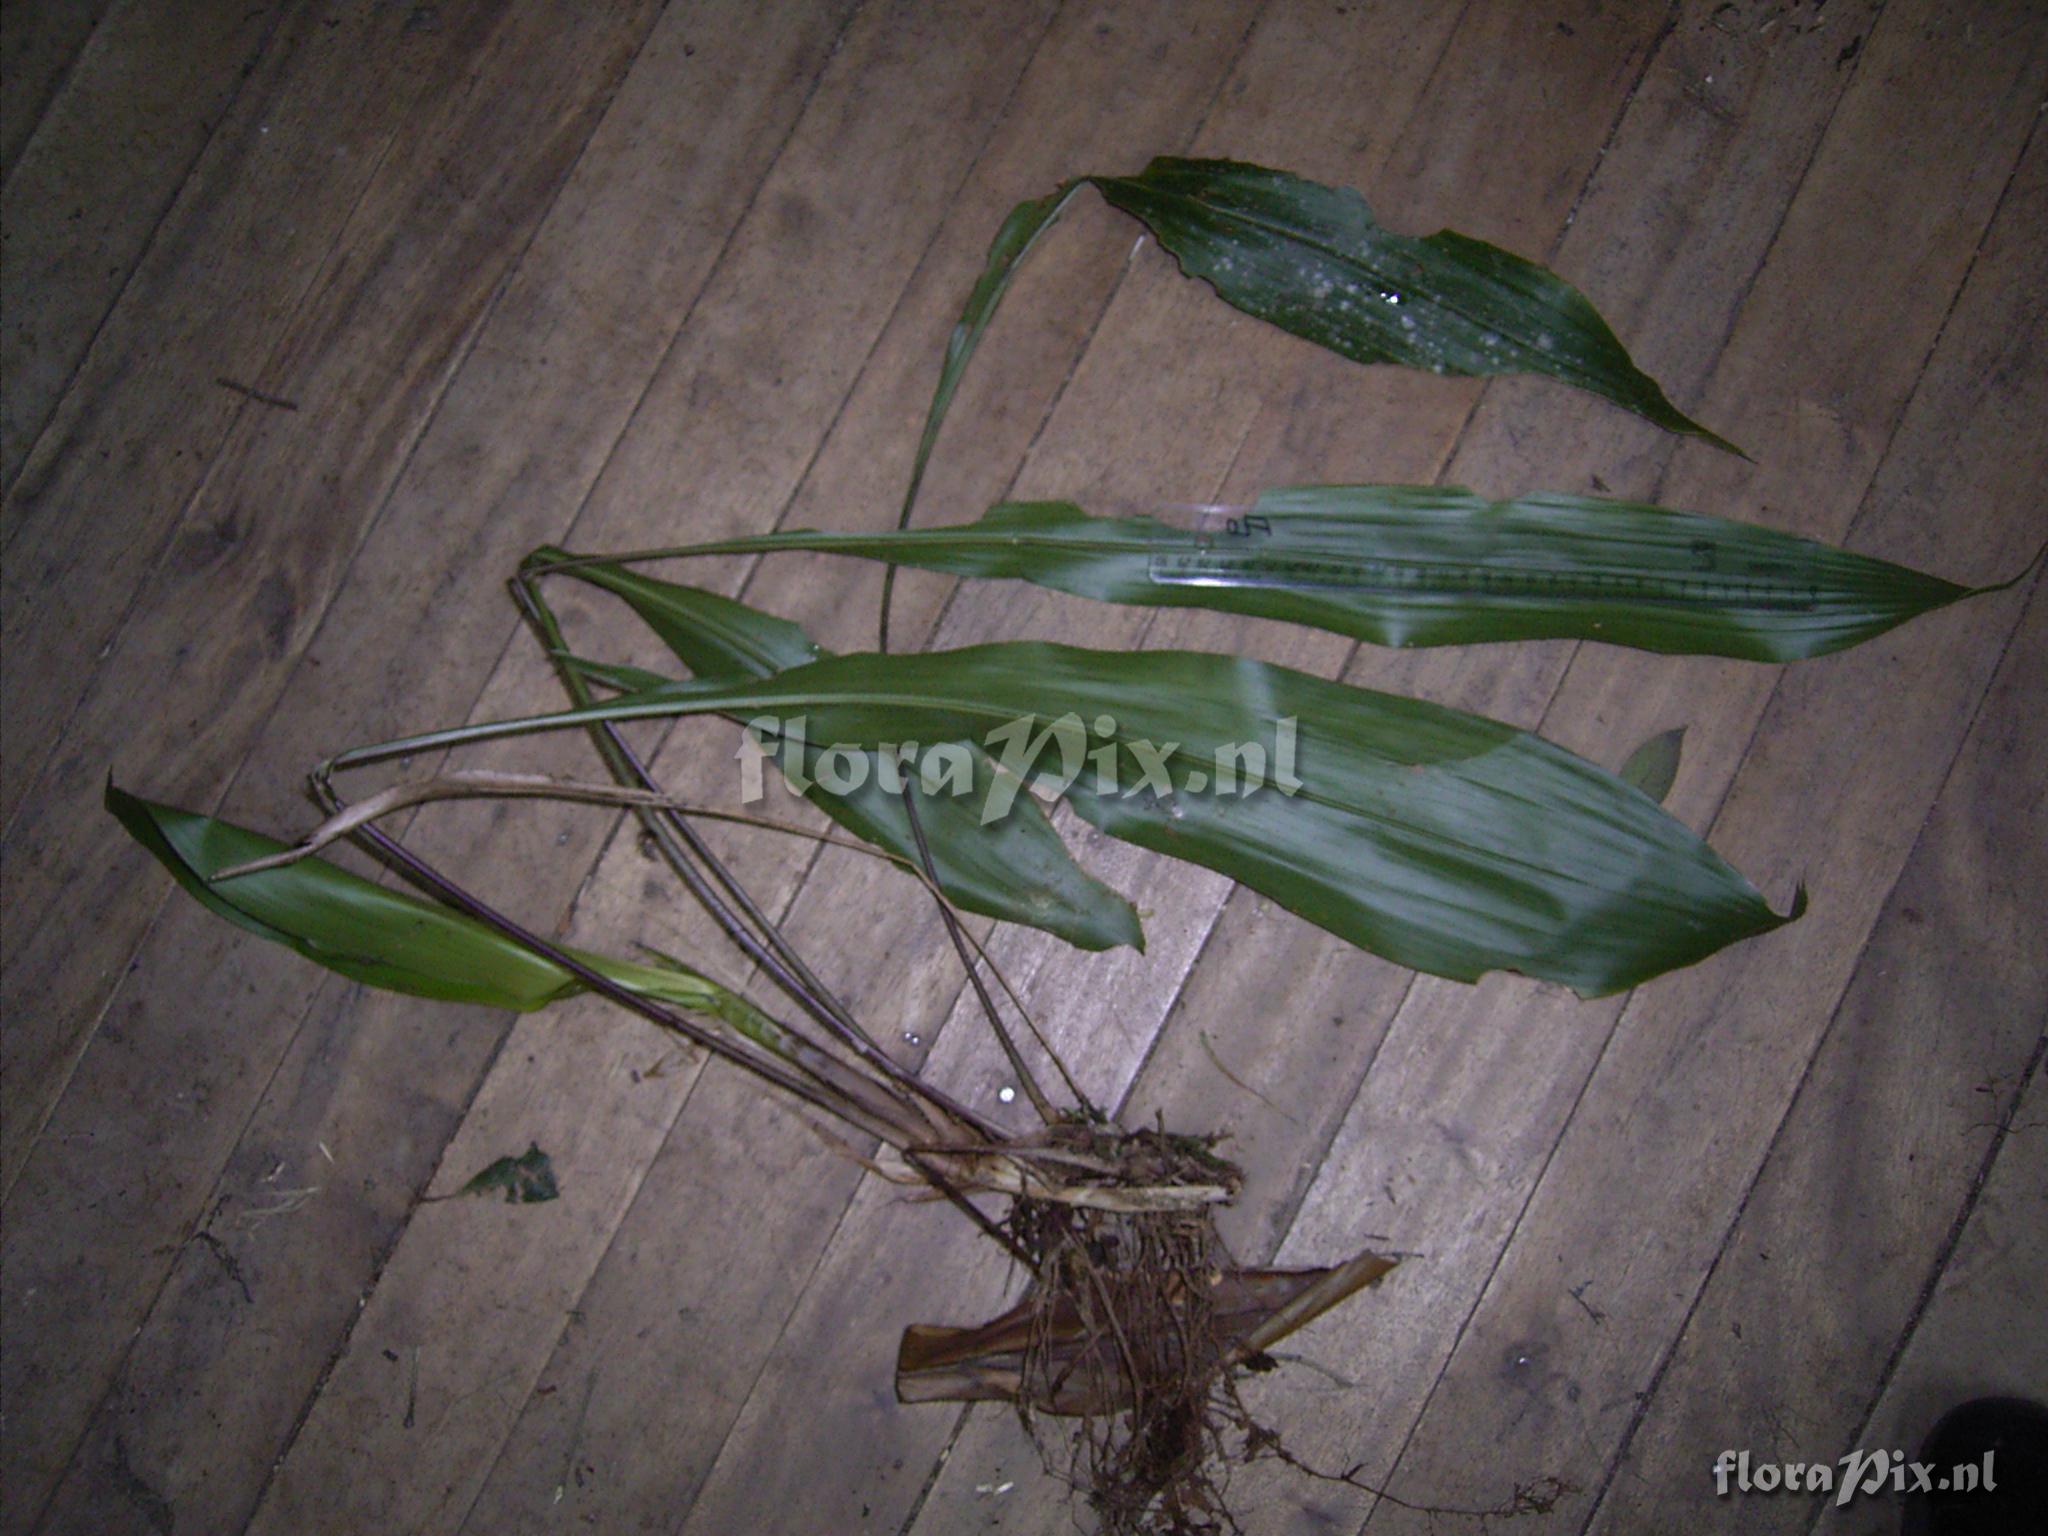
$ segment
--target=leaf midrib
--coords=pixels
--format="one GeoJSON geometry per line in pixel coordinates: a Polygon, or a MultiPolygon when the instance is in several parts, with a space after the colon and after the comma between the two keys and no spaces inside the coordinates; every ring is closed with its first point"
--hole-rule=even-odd
{"type": "MultiPolygon", "coordinates": [[[[1463,308],[1432,294],[1415,295],[1412,282],[1391,276],[1354,258],[1319,237],[1310,236],[1253,215],[1225,207],[1192,194],[1168,192],[1144,186],[1140,189],[1161,198],[1178,197],[1223,219],[1233,219],[1249,227],[1313,249],[1341,266],[1352,267],[1380,283],[1408,290],[1407,299],[1450,314],[1483,331],[1509,337],[1520,349],[1541,353],[1541,349],[1463,308]]],[[[1547,373],[1590,393],[1605,396],[1608,391],[1598,386],[1600,374],[1580,367],[1573,358],[1553,353],[1541,355],[1558,358],[1566,368],[1512,371],[1547,373]]],[[[1377,235],[1423,246],[1430,237],[1403,236],[1386,228],[1366,207],[1366,215],[1377,235]]],[[[1129,188],[1142,185],[1134,177],[1089,178],[1100,189],[1106,182],[1129,188]]],[[[1648,377],[1630,363],[1624,362],[1634,384],[1648,377]]]]}

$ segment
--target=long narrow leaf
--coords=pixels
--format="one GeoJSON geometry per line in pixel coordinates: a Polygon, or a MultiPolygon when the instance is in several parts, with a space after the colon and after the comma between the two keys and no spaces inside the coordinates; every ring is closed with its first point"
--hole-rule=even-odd
{"type": "Polygon", "coordinates": [[[1134,605],[1196,607],[1305,624],[1383,645],[1420,646],[1547,638],[1588,639],[1658,651],[1782,662],[1826,654],[1865,641],[1917,615],[1995,588],[1971,588],[1815,541],[1706,515],[1590,497],[1545,494],[1492,503],[1458,488],[1360,485],[1294,487],[1267,491],[1250,510],[1190,530],[1146,517],[1096,518],[1065,502],[999,504],[976,523],[870,534],[794,530],[663,552],[677,554],[819,550],[972,577],[1024,580],[1077,595],[1134,605]]]}
{"type": "Polygon", "coordinates": [[[1381,226],[1359,193],[1243,162],[1159,158],[1137,176],[1087,178],[1110,203],[1143,220],[1187,274],[1205,279],[1231,305],[1361,363],[1397,363],[1442,373],[1485,375],[1521,372],[1547,375],[1607,398],[1665,428],[1736,449],[1674,408],[1654,381],[1638,369],[1588,299],[1547,269],[1484,242],[1446,230],[1422,239],[1398,235],[1381,226]]]}
{"type": "Polygon", "coordinates": [[[336,767],[478,739],[620,719],[718,712],[783,720],[828,709],[854,743],[983,739],[1021,750],[1049,730],[1065,754],[1066,796],[1079,814],[1114,836],[1219,870],[1352,942],[1408,966],[1463,980],[1500,967],[1563,982],[1588,996],[1622,989],[1787,921],[1694,834],[1616,776],[1531,735],[1483,718],[1238,658],[1181,652],[1110,653],[1021,641],[917,656],[857,655],[826,659],[753,683],[686,682],[551,716],[453,728],[343,755],[336,767]]]}
{"type": "Polygon", "coordinates": [[[983,270],[949,338],[941,372],[919,442],[898,526],[906,524],[928,461],[957,387],[1011,280],[1026,254],[1059,217],[1082,183],[1069,181],[1049,196],[1021,203],[1008,215],[992,243],[983,270]]]}
{"type": "MultiPolygon", "coordinates": [[[[186,891],[220,917],[360,983],[406,994],[529,1012],[584,990],[583,984],[568,972],[480,922],[443,904],[376,884],[315,856],[217,883],[218,872],[283,851],[287,845],[232,823],[139,798],[108,784],[106,808],[167,868],[186,891]]],[[[779,1036],[777,1027],[743,998],[680,965],[653,966],[568,949],[577,960],[639,994],[723,1019],[759,1041],[763,1029],[779,1036]]]]}
{"type": "MultiPolygon", "coordinates": [[[[922,803],[920,813],[939,887],[956,906],[988,916],[1042,928],[1084,949],[1144,945],[1141,923],[1128,901],[1081,869],[1047,819],[1032,805],[994,826],[980,826],[967,798],[922,803]]],[[[736,681],[768,677],[827,655],[797,626],[716,594],[650,578],[608,565],[579,565],[567,571],[623,598],[698,678],[736,681]]],[[[869,749],[843,755],[830,769],[859,783],[847,793],[832,793],[820,780],[821,759],[831,745],[859,740],[855,726],[822,709],[808,721],[808,745],[793,748],[805,797],[853,835],[916,863],[918,854],[900,794],[885,788],[880,754],[869,749]]],[[[968,754],[982,799],[995,788],[996,767],[976,746],[968,754]]],[[[542,548],[528,560],[542,566],[561,552],[542,548]]]]}
{"type": "MultiPolygon", "coordinates": [[[[1158,157],[1136,176],[1077,176],[1047,196],[1018,204],[1000,227],[948,344],[900,511],[897,527],[908,528],[925,469],[961,378],[1021,262],[1084,185],[1092,185],[1114,206],[1141,219],[1189,275],[1202,278],[1231,305],[1354,360],[1476,376],[1523,372],[1547,375],[1607,398],[1671,431],[1693,434],[1737,454],[1741,450],[1679,412],[1633,360],[1589,300],[1547,268],[1449,229],[1423,239],[1396,235],[1380,225],[1360,194],[1245,162],[1158,157]]],[[[885,575],[881,626],[886,648],[890,585],[885,575]]]]}
{"type": "MultiPolygon", "coordinates": [[[[1079,180],[1067,182],[1049,196],[1021,203],[1007,216],[990,247],[982,273],[948,339],[945,357],[920,437],[897,522],[898,529],[909,527],[926,468],[962,376],[1024,256],[1058,218],[1082,184],[1079,180]]],[[[885,570],[880,598],[878,650],[888,650],[894,567],[885,570]]]]}

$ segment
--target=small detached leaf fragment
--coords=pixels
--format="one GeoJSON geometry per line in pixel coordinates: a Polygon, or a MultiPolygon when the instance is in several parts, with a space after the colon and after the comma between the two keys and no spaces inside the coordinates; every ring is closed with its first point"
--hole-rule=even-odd
{"type": "Polygon", "coordinates": [[[484,1196],[502,1191],[507,1203],[526,1204],[545,1203],[559,1198],[559,1188],[549,1155],[531,1142],[528,1149],[522,1156],[501,1156],[468,1180],[457,1193],[462,1196],[484,1196]]]}

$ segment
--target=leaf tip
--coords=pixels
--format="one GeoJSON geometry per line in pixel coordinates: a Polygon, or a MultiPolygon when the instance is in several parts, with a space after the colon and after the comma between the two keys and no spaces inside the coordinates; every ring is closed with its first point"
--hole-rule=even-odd
{"type": "Polygon", "coordinates": [[[1676,778],[1681,761],[1685,729],[1681,726],[1664,731],[1644,741],[1621,767],[1617,776],[1660,804],[1667,798],[1676,778]]]}
{"type": "Polygon", "coordinates": [[[1729,453],[1749,464],[1755,464],[1757,460],[1738,445],[1694,420],[1674,411],[1677,418],[1683,425],[1678,428],[1681,432],[1697,437],[1708,445],[1729,453]]]}
{"type": "Polygon", "coordinates": [[[2031,559],[2011,577],[1999,582],[1971,589],[1966,589],[1964,596],[1986,595],[2008,590],[2038,571],[2048,562],[2048,541],[2044,543],[2031,559]]]}

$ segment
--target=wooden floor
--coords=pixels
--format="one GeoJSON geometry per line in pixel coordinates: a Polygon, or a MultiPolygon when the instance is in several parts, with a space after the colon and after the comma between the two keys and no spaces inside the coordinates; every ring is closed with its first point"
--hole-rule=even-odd
{"type": "MultiPolygon", "coordinates": [[[[1234,314],[1091,199],[1036,254],[982,350],[931,471],[922,518],[965,518],[1005,493],[1075,496],[1102,508],[1241,499],[1290,480],[1410,480],[1637,495],[1829,538],[1974,584],[2012,577],[2048,538],[2048,17],[2034,0],[1391,3],[817,0],[17,4],[5,9],[4,507],[4,1532],[1063,1532],[1087,1523],[1003,1412],[894,1405],[889,1371],[902,1325],[988,1316],[1016,1278],[949,1210],[904,1202],[762,1092],[592,1004],[518,1019],[370,994],[227,928],[181,897],[99,808],[102,781],[286,832],[307,825],[303,770],[342,745],[553,703],[499,582],[535,543],[612,549],[788,525],[870,528],[892,520],[944,339],[1003,212],[1075,172],[1131,170],[1156,153],[1231,154],[1359,187],[1397,229],[1455,227],[1549,262],[1585,289],[1682,408],[1745,445],[1754,463],[1677,442],[1585,395],[1351,367],[1234,314]],[[563,1197],[541,1206],[432,1198],[531,1142],[552,1154],[563,1197]]],[[[1251,1182],[1227,1229],[1242,1258],[1329,1262],[1370,1243],[1409,1255],[1388,1282],[1319,1322],[1250,1399],[1297,1453],[1394,1497],[1255,1466],[1232,1483],[1250,1532],[1461,1531],[1522,1487],[1556,1492],[1516,1532],[1888,1531],[1894,1505],[1713,1494],[1713,1458],[1829,1462],[1854,1447],[1910,1449],[1945,1404],[1987,1390],[2048,1395],[2048,1091],[2044,1089],[2048,608],[2038,573],[1844,655],[1787,669],[1554,644],[1392,654],[1300,632],[915,578],[900,587],[898,643],[1047,635],[1097,645],[1228,647],[1497,714],[1612,765],[1656,730],[1688,728],[1672,808],[1782,904],[1810,888],[1802,921],[1614,1000],[1505,977],[1461,987],[1359,955],[1222,879],[1072,829],[1076,850],[1147,913],[1148,952],[1090,956],[1008,929],[992,948],[1097,1098],[1185,1129],[1228,1130],[1251,1182]]],[[[809,955],[904,1056],[983,1105],[1005,1080],[928,907],[862,858],[741,838],[728,845],[809,955]]],[[[724,956],[627,830],[588,810],[426,814],[407,833],[419,850],[562,933],[724,956]]],[[[870,643],[875,570],[799,557],[697,573],[847,649],[870,643]]],[[[735,793],[724,727],[663,742],[659,767],[680,793],[735,793]]],[[[587,651],[656,660],[618,615],[571,598],[566,620],[587,651]]],[[[560,739],[470,759],[589,772],[582,744],[560,739]]]]}

